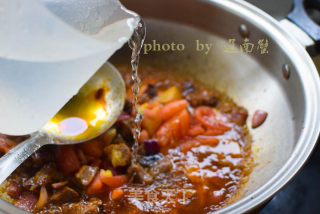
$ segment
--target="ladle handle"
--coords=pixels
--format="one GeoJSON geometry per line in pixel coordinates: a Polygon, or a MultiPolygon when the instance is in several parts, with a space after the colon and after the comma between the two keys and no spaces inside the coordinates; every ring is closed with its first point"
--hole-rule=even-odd
{"type": "Polygon", "coordinates": [[[41,147],[49,142],[46,136],[41,134],[35,134],[35,135],[24,141],[19,144],[13,148],[6,154],[2,157],[0,159],[0,184],[9,177],[10,174],[19,166],[31,155],[41,147]]]}

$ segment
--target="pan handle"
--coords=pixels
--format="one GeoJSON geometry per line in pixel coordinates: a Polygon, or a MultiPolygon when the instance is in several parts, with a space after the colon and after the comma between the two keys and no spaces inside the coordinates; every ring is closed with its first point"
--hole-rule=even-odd
{"type": "Polygon", "coordinates": [[[305,46],[308,51],[311,55],[318,55],[320,51],[320,25],[319,27],[320,21],[320,0],[294,0],[293,9],[287,17],[287,19],[281,20],[281,24],[293,34],[299,40],[301,44],[305,46]],[[319,20],[319,24],[311,18],[307,11],[318,11],[319,20]]]}
{"type": "Polygon", "coordinates": [[[318,43],[320,40],[320,26],[314,21],[311,18],[308,14],[306,8],[308,7],[320,10],[320,0],[294,0],[294,4],[293,9],[287,18],[290,20],[298,26],[310,36],[314,41],[318,43]]]}

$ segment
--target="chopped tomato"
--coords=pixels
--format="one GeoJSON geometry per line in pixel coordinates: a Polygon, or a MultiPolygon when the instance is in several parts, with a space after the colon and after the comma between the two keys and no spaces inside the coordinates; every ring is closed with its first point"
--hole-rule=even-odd
{"type": "Polygon", "coordinates": [[[219,143],[219,139],[218,139],[213,136],[200,136],[202,135],[195,137],[195,140],[199,141],[201,144],[202,145],[215,146],[219,143]]]}
{"type": "Polygon", "coordinates": [[[186,109],[182,111],[177,117],[178,121],[179,119],[180,124],[179,129],[180,127],[180,138],[185,136],[187,133],[190,126],[190,115],[189,113],[186,109]]]}
{"type": "Polygon", "coordinates": [[[180,145],[180,150],[182,153],[186,153],[190,150],[192,149],[190,148],[196,147],[200,145],[200,143],[194,140],[190,140],[192,141],[188,141],[180,145]]]}
{"type": "Polygon", "coordinates": [[[205,130],[197,120],[192,117],[190,120],[190,127],[187,134],[190,136],[194,136],[202,134],[206,131],[205,130]]]}
{"type": "Polygon", "coordinates": [[[88,193],[86,194],[93,195],[99,195],[105,193],[107,189],[106,188],[102,181],[101,180],[100,174],[98,173],[88,187],[86,192],[88,193]]]}
{"type": "Polygon", "coordinates": [[[199,135],[204,133],[205,131],[199,124],[198,126],[194,126],[189,129],[188,131],[188,135],[190,136],[194,136],[199,135]]]}
{"type": "Polygon", "coordinates": [[[112,190],[111,194],[111,198],[112,200],[116,200],[122,198],[124,195],[124,191],[121,189],[116,189],[112,190]]]}
{"type": "Polygon", "coordinates": [[[159,129],[156,134],[156,136],[159,142],[160,146],[166,146],[170,144],[174,141],[177,140],[182,137],[185,136],[189,128],[190,120],[190,116],[187,110],[185,109],[180,112],[180,113],[169,120],[162,125],[159,129]]]}
{"type": "Polygon", "coordinates": [[[100,177],[102,182],[112,189],[117,188],[122,186],[128,182],[128,177],[125,175],[110,176],[103,172],[105,170],[101,170],[100,173],[100,177]]]}
{"type": "Polygon", "coordinates": [[[160,115],[160,110],[159,106],[157,106],[151,109],[147,108],[143,108],[143,112],[144,116],[142,122],[142,128],[146,129],[150,137],[151,136],[156,132],[157,128],[158,129],[162,122],[162,119],[160,115]]]}
{"type": "Polygon", "coordinates": [[[220,130],[224,132],[230,130],[231,128],[225,125],[220,121],[218,121],[216,113],[212,108],[205,106],[201,106],[197,108],[196,108],[194,112],[194,116],[200,124],[210,129],[220,130]]]}
{"type": "Polygon", "coordinates": [[[168,145],[173,137],[173,132],[174,134],[173,128],[176,128],[177,126],[177,124],[170,121],[170,124],[168,120],[168,122],[164,123],[159,129],[156,134],[156,138],[158,139],[159,143],[160,146],[163,147],[168,145]]]}
{"type": "Polygon", "coordinates": [[[127,183],[128,181],[128,180],[127,176],[123,175],[117,175],[119,176],[114,176],[110,178],[103,178],[103,183],[104,183],[111,188],[115,188],[120,187],[127,183]]]}
{"type": "Polygon", "coordinates": [[[75,151],[74,146],[70,145],[66,146],[60,146],[56,149],[55,154],[57,165],[65,174],[70,174],[76,171],[80,168],[80,162],[75,151]]]}
{"type": "Polygon", "coordinates": [[[176,100],[178,101],[173,101],[165,105],[161,108],[161,112],[160,112],[162,120],[167,120],[171,118],[175,115],[180,112],[188,106],[188,102],[185,100],[176,100]]]}

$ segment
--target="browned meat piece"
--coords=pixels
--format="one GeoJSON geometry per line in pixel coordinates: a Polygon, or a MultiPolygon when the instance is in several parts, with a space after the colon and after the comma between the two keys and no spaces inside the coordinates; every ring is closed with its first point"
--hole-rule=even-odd
{"type": "Polygon", "coordinates": [[[23,193],[19,200],[15,202],[15,206],[16,206],[22,209],[30,212],[34,209],[38,199],[37,198],[34,194],[26,192],[24,193],[23,193]]]}
{"type": "Polygon", "coordinates": [[[14,199],[18,199],[22,193],[23,189],[22,189],[21,185],[20,185],[15,182],[11,182],[7,188],[7,191],[8,195],[14,199]]]}
{"type": "Polygon", "coordinates": [[[231,121],[234,122],[238,125],[242,126],[246,124],[246,119],[247,121],[248,114],[247,110],[241,107],[237,109],[233,109],[231,115],[231,121]]]}
{"type": "Polygon", "coordinates": [[[146,92],[148,95],[150,99],[151,99],[156,96],[157,96],[157,90],[156,86],[152,84],[148,84],[146,92]]]}
{"type": "Polygon", "coordinates": [[[160,153],[153,155],[149,156],[141,155],[139,159],[139,164],[140,162],[141,166],[149,168],[153,167],[157,162],[163,158],[163,157],[162,153],[160,153]]]}
{"type": "Polygon", "coordinates": [[[153,167],[151,168],[150,173],[152,176],[156,176],[162,173],[166,173],[170,171],[172,167],[172,164],[169,158],[167,157],[166,157],[162,159],[157,161],[153,167]]]}
{"type": "Polygon", "coordinates": [[[128,146],[123,143],[119,144],[112,144],[106,147],[105,148],[104,150],[109,160],[112,164],[113,167],[121,167],[129,165],[131,161],[131,156],[132,158],[131,152],[128,146]]]}
{"type": "Polygon", "coordinates": [[[123,121],[119,121],[116,125],[117,130],[118,130],[120,135],[126,143],[130,146],[133,144],[134,140],[132,132],[132,124],[131,126],[132,121],[130,120],[121,120],[123,121]]]}
{"type": "Polygon", "coordinates": [[[219,108],[222,112],[226,113],[230,120],[238,125],[242,126],[246,124],[246,119],[247,121],[248,114],[247,110],[242,107],[238,107],[231,103],[225,102],[221,102],[220,106],[219,104],[219,108]]]}
{"type": "Polygon", "coordinates": [[[130,99],[126,99],[125,102],[124,108],[123,111],[130,115],[132,111],[133,107],[132,101],[130,99]]]}
{"type": "Polygon", "coordinates": [[[153,179],[150,174],[147,173],[141,165],[137,164],[135,165],[131,165],[128,169],[128,173],[131,179],[134,183],[145,184],[151,184],[153,181],[153,179]]]}
{"type": "Polygon", "coordinates": [[[58,203],[73,202],[78,201],[79,197],[80,196],[78,192],[69,187],[64,187],[63,189],[57,192],[53,195],[51,197],[51,201],[56,202],[54,203],[58,203]]]}
{"type": "Polygon", "coordinates": [[[82,185],[85,186],[89,185],[95,176],[98,170],[98,167],[88,166],[89,165],[85,165],[80,168],[80,169],[75,175],[75,176],[82,185]]]}
{"type": "Polygon", "coordinates": [[[35,168],[40,167],[49,162],[53,160],[53,155],[52,151],[53,145],[46,145],[34,153],[33,152],[32,156],[27,160],[30,161],[30,165],[35,168]]]}
{"type": "Polygon", "coordinates": [[[126,143],[123,138],[119,135],[117,136],[116,136],[112,142],[112,144],[126,144],[126,143]]]}
{"type": "Polygon", "coordinates": [[[27,180],[24,184],[24,186],[28,188],[32,191],[36,189],[41,186],[45,186],[51,183],[62,180],[63,178],[64,177],[62,173],[57,170],[53,164],[48,164],[50,165],[46,165],[39,170],[35,175],[27,180]]]}
{"type": "Polygon", "coordinates": [[[143,93],[141,97],[139,102],[142,103],[143,103],[147,102],[153,98],[157,95],[157,88],[156,86],[152,84],[148,84],[146,89],[145,93],[143,93]]]}
{"type": "Polygon", "coordinates": [[[54,165],[47,165],[42,168],[35,174],[34,179],[35,183],[39,185],[40,186],[45,186],[50,183],[58,181],[63,179],[63,174],[56,169],[54,165]]]}
{"type": "Polygon", "coordinates": [[[67,205],[63,205],[62,208],[63,213],[74,214],[96,214],[103,213],[101,208],[102,204],[102,201],[96,198],[92,198],[88,201],[81,201],[78,203],[72,203],[67,205]]]}
{"type": "Polygon", "coordinates": [[[186,98],[188,102],[189,102],[192,107],[196,107],[204,105],[212,107],[216,107],[218,105],[219,101],[219,100],[216,96],[210,95],[205,91],[201,92],[203,93],[190,93],[186,95],[186,98]]]}
{"type": "Polygon", "coordinates": [[[185,84],[184,82],[183,89],[183,94],[182,92],[183,96],[185,96],[190,93],[194,92],[195,90],[194,86],[192,82],[186,82],[185,84]]]}

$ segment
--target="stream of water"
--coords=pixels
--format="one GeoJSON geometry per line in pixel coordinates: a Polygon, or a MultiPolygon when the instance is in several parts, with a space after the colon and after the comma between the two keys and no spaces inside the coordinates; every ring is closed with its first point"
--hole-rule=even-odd
{"type": "Polygon", "coordinates": [[[133,164],[136,164],[137,160],[137,156],[139,145],[139,141],[141,129],[141,122],[143,117],[143,113],[139,112],[137,107],[138,101],[138,96],[140,89],[140,85],[141,81],[139,77],[138,70],[140,52],[142,48],[144,42],[145,36],[145,25],[142,19],[141,19],[138,25],[135,29],[133,34],[129,41],[129,45],[132,50],[131,60],[132,72],[132,79],[134,83],[132,89],[133,95],[134,93],[133,104],[133,109],[136,116],[133,125],[133,130],[132,130],[134,138],[134,144],[132,148],[133,158],[132,157],[133,164]]]}

